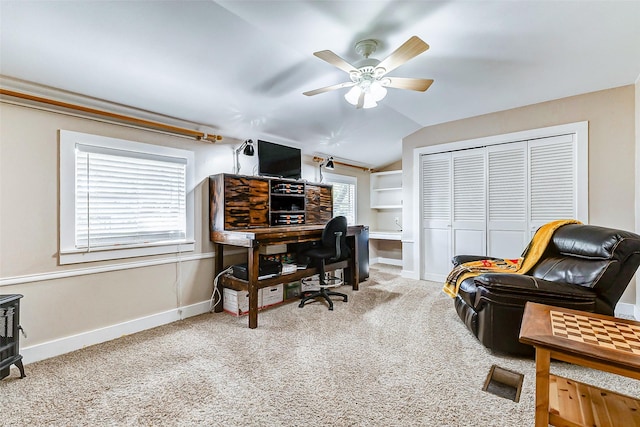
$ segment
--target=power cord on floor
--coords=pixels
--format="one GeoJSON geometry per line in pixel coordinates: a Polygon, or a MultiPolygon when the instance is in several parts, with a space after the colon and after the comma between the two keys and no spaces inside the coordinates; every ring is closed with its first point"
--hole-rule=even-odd
{"type": "Polygon", "coordinates": [[[214,278],[213,285],[213,291],[210,300],[210,312],[213,312],[216,305],[222,301],[222,296],[218,288],[218,281],[220,277],[224,274],[232,272],[232,265],[226,269],[222,271],[214,278]]]}

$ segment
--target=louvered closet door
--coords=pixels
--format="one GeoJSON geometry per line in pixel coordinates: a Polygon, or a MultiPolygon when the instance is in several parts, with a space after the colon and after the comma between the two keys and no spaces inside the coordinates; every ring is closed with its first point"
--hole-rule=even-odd
{"type": "Polygon", "coordinates": [[[488,175],[487,184],[488,199],[487,210],[487,255],[494,257],[514,259],[518,258],[530,240],[527,223],[528,214],[527,191],[527,142],[518,142],[491,146],[487,148],[488,175]]]}
{"type": "Polygon", "coordinates": [[[451,153],[446,153],[426,155],[421,156],[421,186],[422,208],[422,236],[423,278],[427,280],[442,281],[451,269],[451,258],[452,254],[451,241],[451,153]]]}
{"type": "Polygon", "coordinates": [[[486,149],[482,148],[472,149],[452,152],[453,203],[452,208],[452,223],[453,255],[482,255],[486,254],[486,149]]]}
{"type": "Polygon", "coordinates": [[[559,219],[569,219],[577,217],[577,195],[576,170],[577,166],[575,140],[575,135],[571,134],[529,141],[529,154],[530,188],[529,193],[530,205],[529,228],[531,238],[536,229],[547,222],[559,219]]]}

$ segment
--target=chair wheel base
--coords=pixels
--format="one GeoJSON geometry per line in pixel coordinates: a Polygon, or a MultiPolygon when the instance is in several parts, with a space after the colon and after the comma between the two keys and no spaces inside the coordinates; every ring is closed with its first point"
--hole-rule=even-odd
{"type": "Polygon", "coordinates": [[[328,305],[329,310],[333,311],[333,302],[330,296],[337,296],[342,297],[344,303],[348,301],[348,296],[342,293],[329,291],[325,288],[321,288],[321,290],[310,293],[305,296],[303,295],[300,303],[299,304],[299,308],[303,308],[306,302],[313,300],[317,298],[324,298],[328,305]]]}

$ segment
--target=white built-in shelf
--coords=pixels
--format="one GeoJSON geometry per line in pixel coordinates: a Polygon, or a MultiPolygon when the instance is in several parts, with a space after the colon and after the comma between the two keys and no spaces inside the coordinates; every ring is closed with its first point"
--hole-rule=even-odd
{"type": "Polygon", "coordinates": [[[377,209],[401,209],[402,207],[402,205],[374,205],[376,206],[372,206],[372,208],[377,209]]]}
{"type": "Polygon", "coordinates": [[[372,173],[370,181],[371,183],[371,208],[376,209],[402,209],[402,170],[390,171],[372,173]]]}
{"type": "Polygon", "coordinates": [[[398,231],[397,232],[393,231],[370,231],[369,234],[369,238],[371,239],[382,240],[395,240],[400,241],[402,236],[402,232],[398,231]]]}
{"type": "Polygon", "coordinates": [[[394,191],[401,191],[402,189],[402,187],[390,187],[388,188],[379,188],[373,189],[371,190],[375,192],[394,191]]]}

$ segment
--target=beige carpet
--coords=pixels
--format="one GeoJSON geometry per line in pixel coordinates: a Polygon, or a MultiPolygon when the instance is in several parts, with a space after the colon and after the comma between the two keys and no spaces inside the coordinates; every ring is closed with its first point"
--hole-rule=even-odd
{"type": "MultiPolygon", "coordinates": [[[[26,366],[27,378],[20,380],[16,369],[0,385],[1,425],[24,426],[176,425],[239,426],[533,426],[534,361],[497,357],[485,350],[465,328],[455,313],[452,300],[441,292],[441,284],[399,278],[399,268],[374,266],[370,278],[357,292],[341,288],[351,296],[348,303],[336,301],[333,313],[319,302],[300,309],[294,302],[261,312],[258,330],[247,329],[247,318],[236,318],[224,313],[203,315],[26,366]],[[492,364],[526,374],[519,404],[480,390],[492,364]]],[[[554,372],[640,397],[640,382],[569,365],[555,363],[554,372]]]]}

